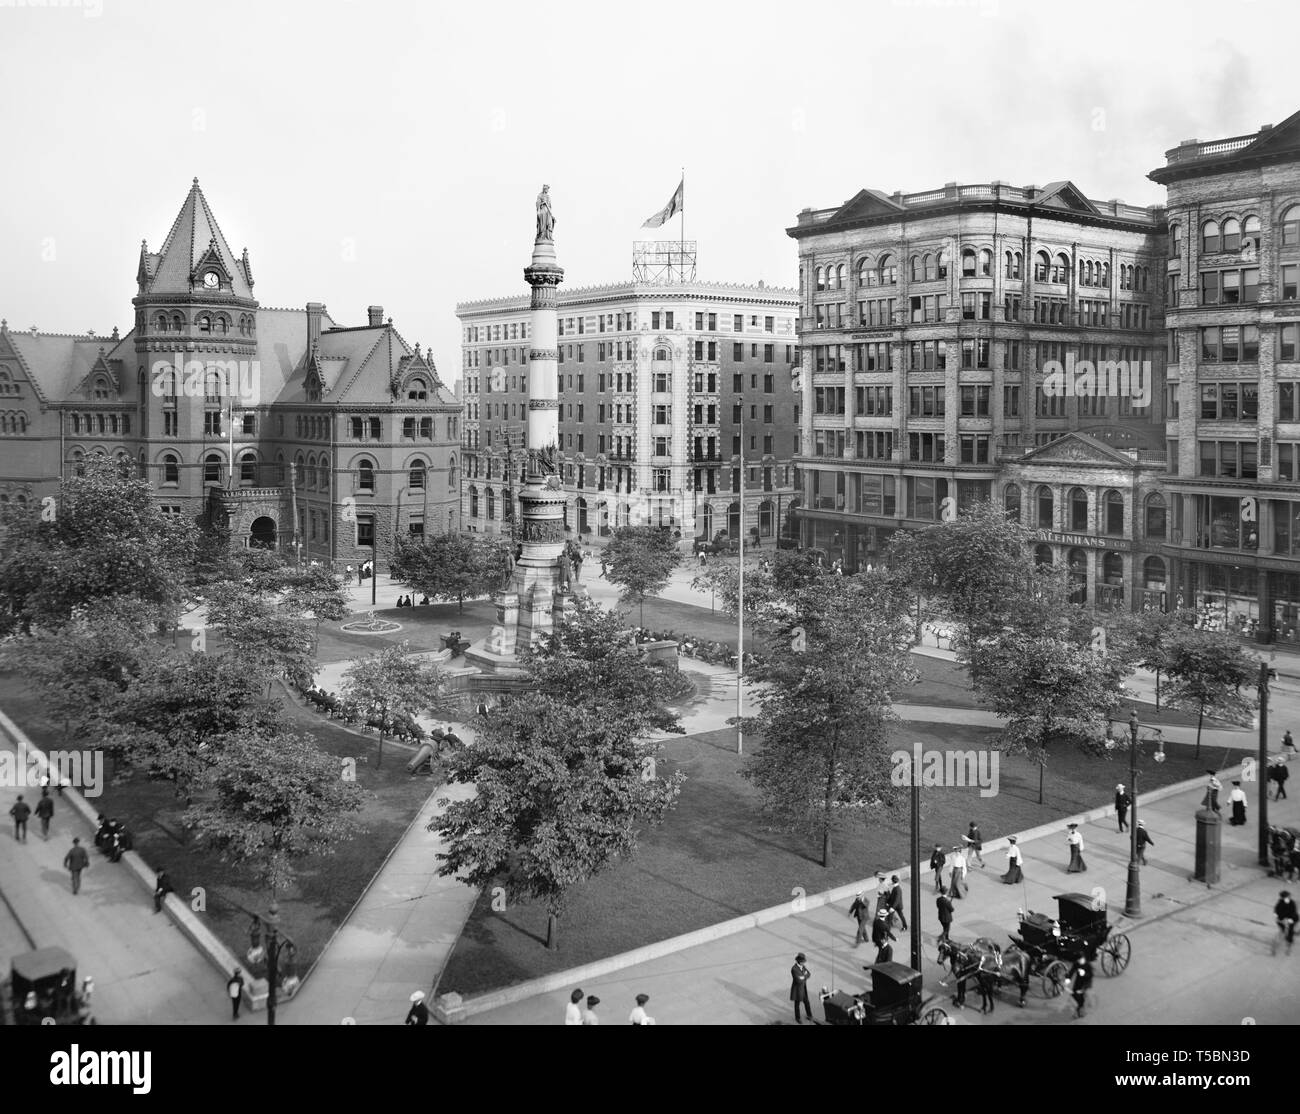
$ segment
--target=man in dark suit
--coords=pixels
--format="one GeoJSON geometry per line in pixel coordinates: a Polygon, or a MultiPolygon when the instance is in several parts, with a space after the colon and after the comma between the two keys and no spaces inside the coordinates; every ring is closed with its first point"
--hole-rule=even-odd
{"type": "Polygon", "coordinates": [[[872,941],[878,950],[875,962],[879,963],[888,962],[892,955],[892,950],[889,946],[889,941],[897,940],[891,930],[891,907],[881,904],[872,927],[872,941]]]}
{"type": "Polygon", "coordinates": [[[903,930],[907,932],[908,926],[904,911],[904,899],[901,884],[898,876],[894,874],[891,878],[891,888],[889,896],[889,905],[893,914],[898,917],[903,930]]]}
{"type": "Polygon", "coordinates": [[[806,957],[805,953],[799,953],[791,970],[792,984],[790,992],[790,1000],[794,1003],[795,1019],[797,1024],[801,1024],[800,1009],[800,1002],[804,1006],[808,1019],[813,1020],[807,984],[811,973],[806,964],[806,957]]]}
{"type": "Polygon", "coordinates": [[[936,900],[938,917],[942,930],[940,938],[945,940],[950,939],[950,929],[953,918],[954,907],[951,900],[946,894],[941,892],[936,900]]]}
{"type": "Polygon", "coordinates": [[[869,939],[870,925],[872,920],[869,901],[865,899],[863,892],[858,892],[848,914],[856,919],[857,931],[853,947],[855,947],[869,939]]]}

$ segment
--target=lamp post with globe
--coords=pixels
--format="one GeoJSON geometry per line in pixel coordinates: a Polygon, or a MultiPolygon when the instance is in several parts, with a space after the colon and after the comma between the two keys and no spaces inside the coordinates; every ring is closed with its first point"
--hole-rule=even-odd
{"type": "MultiPolygon", "coordinates": [[[[1141,915],[1140,870],[1137,837],[1138,825],[1137,786],[1138,768],[1139,722],[1135,708],[1131,709],[1128,722],[1129,738],[1129,784],[1130,810],[1130,860],[1128,866],[1125,911],[1125,916],[1136,917],[1141,915]]],[[[1164,761],[1163,741],[1159,740],[1153,759],[1158,763],[1164,761]]],[[[1112,749],[1120,744],[1115,740],[1108,737],[1106,744],[1107,749],[1112,749]]]]}

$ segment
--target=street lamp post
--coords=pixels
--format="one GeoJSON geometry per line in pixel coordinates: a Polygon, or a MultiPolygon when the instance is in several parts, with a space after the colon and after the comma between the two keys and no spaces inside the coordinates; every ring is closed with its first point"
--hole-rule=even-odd
{"type": "Polygon", "coordinates": [[[1138,857],[1137,832],[1138,825],[1137,810],[1137,761],[1139,724],[1135,709],[1130,711],[1129,723],[1130,745],[1129,795],[1130,799],[1130,861],[1128,867],[1125,915],[1131,917],[1141,916],[1140,871],[1138,857]]]}
{"type": "Polygon", "coordinates": [[[1277,676],[1275,669],[1271,669],[1266,662],[1261,662],[1258,684],[1259,704],[1259,721],[1257,778],[1259,786],[1258,825],[1258,865],[1270,867],[1268,808],[1268,745],[1267,741],[1268,721],[1269,680],[1277,676]]]}
{"type": "Polygon", "coordinates": [[[265,949],[266,977],[268,986],[267,1005],[267,1024],[273,1026],[275,1022],[278,990],[280,985],[280,955],[282,949],[288,948],[291,965],[295,947],[289,938],[281,935],[278,905],[273,900],[264,918],[254,915],[250,928],[250,942],[252,946],[249,955],[250,964],[256,958],[256,954],[261,945],[263,930],[266,934],[265,949]]]}

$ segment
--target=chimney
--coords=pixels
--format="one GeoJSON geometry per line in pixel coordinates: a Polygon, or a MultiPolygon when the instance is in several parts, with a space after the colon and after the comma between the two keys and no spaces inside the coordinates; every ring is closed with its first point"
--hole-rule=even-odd
{"type": "Polygon", "coordinates": [[[383,305],[370,305],[367,310],[368,314],[368,323],[370,327],[380,327],[383,323],[383,305]]]}
{"type": "Polygon", "coordinates": [[[326,308],[323,303],[310,302],[306,304],[307,322],[307,351],[309,355],[318,345],[321,334],[321,320],[326,308]]]}

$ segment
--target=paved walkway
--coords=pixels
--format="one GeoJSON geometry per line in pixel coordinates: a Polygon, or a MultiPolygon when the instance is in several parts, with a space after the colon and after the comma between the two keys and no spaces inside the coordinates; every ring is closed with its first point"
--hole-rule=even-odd
{"type": "MultiPolygon", "coordinates": [[[[100,1024],[230,1024],[224,981],[165,914],[154,915],[151,898],[123,864],[112,864],[94,848],[92,828],[57,796],[49,841],[42,840],[35,816],[30,821],[27,843],[16,843],[8,813],[20,790],[0,785],[0,814],[5,822],[0,831],[0,892],[13,911],[0,918],[0,968],[7,977],[12,956],[31,949],[23,928],[37,947],[62,946],[77,960],[78,980],[94,976],[93,1013],[100,1024]],[[89,850],[91,865],[83,875],[80,895],[71,894],[69,875],[61,864],[76,835],[89,850]]],[[[14,751],[14,741],[0,728],[0,749],[14,751]]],[[[27,803],[34,803],[40,791],[23,790],[27,803]]]]}

